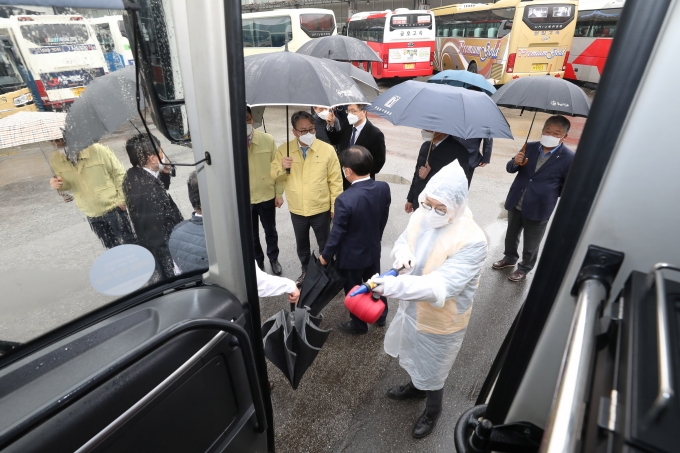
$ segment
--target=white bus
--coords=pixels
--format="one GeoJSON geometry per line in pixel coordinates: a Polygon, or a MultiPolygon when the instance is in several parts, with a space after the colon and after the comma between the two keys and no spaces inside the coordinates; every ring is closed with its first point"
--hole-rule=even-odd
{"type": "Polygon", "coordinates": [[[337,34],[335,17],[332,10],[311,8],[303,8],[299,9],[285,9],[272,11],[242,14],[242,20],[244,51],[244,56],[280,51],[284,50],[288,40],[288,51],[295,52],[304,44],[312,39],[337,34]]]}
{"type": "Polygon", "coordinates": [[[88,20],[97,38],[108,66],[108,71],[114,71],[134,64],[133,54],[127,36],[122,16],[118,15],[116,16],[107,16],[88,20]]]}
{"type": "Polygon", "coordinates": [[[108,73],[107,65],[99,44],[89,24],[79,15],[32,15],[28,16],[10,16],[15,41],[31,76],[34,80],[44,108],[49,111],[66,109],[94,78],[108,73]]]}

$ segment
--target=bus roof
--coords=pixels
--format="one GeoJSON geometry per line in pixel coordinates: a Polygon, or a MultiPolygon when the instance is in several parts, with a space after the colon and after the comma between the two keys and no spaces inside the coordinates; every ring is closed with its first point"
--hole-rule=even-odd
{"type": "Polygon", "coordinates": [[[301,8],[297,9],[280,9],[268,11],[250,13],[246,13],[242,14],[242,18],[248,18],[271,17],[282,16],[286,15],[293,16],[298,16],[302,14],[335,14],[332,10],[327,9],[315,8],[301,8]]]}
{"type": "Polygon", "coordinates": [[[94,24],[107,23],[112,20],[116,21],[120,20],[124,20],[122,15],[112,15],[110,16],[106,16],[88,19],[89,22],[94,24]]]}
{"type": "Polygon", "coordinates": [[[390,15],[401,14],[428,14],[432,13],[432,10],[411,10],[404,8],[398,8],[393,11],[388,9],[383,11],[368,11],[356,13],[350,18],[349,17],[348,22],[351,20],[360,20],[372,18],[381,18],[386,17],[390,15]]]}
{"type": "MultiPolygon", "coordinates": [[[[517,7],[522,3],[522,0],[500,0],[495,3],[469,3],[457,4],[435,8],[432,9],[436,16],[439,16],[447,14],[452,14],[465,11],[472,11],[498,9],[504,8],[517,7]]],[[[568,4],[578,4],[579,0],[534,0],[531,4],[553,4],[557,3],[568,4]]]]}
{"type": "Polygon", "coordinates": [[[599,10],[606,9],[621,8],[624,6],[625,0],[579,0],[579,11],[599,10]]]}

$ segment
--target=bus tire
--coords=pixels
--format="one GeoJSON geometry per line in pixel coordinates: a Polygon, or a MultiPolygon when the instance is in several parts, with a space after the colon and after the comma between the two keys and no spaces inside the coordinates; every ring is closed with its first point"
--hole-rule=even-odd
{"type": "Polygon", "coordinates": [[[477,74],[478,71],[476,62],[472,61],[468,66],[467,71],[472,73],[477,74]]]}

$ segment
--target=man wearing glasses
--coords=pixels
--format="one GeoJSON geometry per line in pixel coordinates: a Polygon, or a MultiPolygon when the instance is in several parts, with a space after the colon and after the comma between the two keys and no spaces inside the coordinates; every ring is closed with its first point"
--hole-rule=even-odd
{"type": "Polygon", "coordinates": [[[283,182],[296,240],[297,253],[301,263],[302,273],[295,283],[300,287],[304,279],[311,255],[309,229],[313,229],[320,252],[324,249],[330,233],[330,222],[333,216],[335,200],[342,192],[342,178],[338,158],[332,146],[320,140],[316,140],[315,133],[314,118],[309,112],[299,111],[293,114],[291,118],[292,131],[295,138],[288,143],[280,146],[271,165],[271,177],[278,183],[283,182]]]}

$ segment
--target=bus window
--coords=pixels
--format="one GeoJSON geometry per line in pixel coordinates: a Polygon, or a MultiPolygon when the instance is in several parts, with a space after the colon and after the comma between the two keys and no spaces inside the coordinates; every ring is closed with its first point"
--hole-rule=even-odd
{"type": "Polygon", "coordinates": [[[292,25],[290,16],[281,16],[279,17],[267,17],[247,19],[243,19],[242,24],[244,47],[283,47],[287,41],[292,40],[292,25]]]}
{"type": "Polygon", "coordinates": [[[128,39],[127,33],[125,29],[124,21],[122,20],[118,20],[117,23],[119,30],[122,36],[123,37],[127,39],[128,39]]]}
{"type": "Polygon", "coordinates": [[[309,37],[314,38],[326,36],[330,36],[335,28],[335,22],[333,14],[300,14],[300,22],[301,28],[309,37]]]}
{"type": "Polygon", "coordinates": [[[92,26],[95,32],[97,38],[101,46],[104,53],[113,52],[115,51],[115,45],[112,34],[110,28],[109,24],[93,24],[92,26]]]}
{"type": "Polygon", "coordinates": [[[44,46],[49,46],[57,44],[83,44],[87,42],[89,38],[88,30],[86,25],[73,23],[63,24],[38,24],[22,25],[20,28],[22,35],[25,39],[37,45],[44,46]]]}
{"type": "Polygon", "coordinates": [[[528,6],[525,8],[523,20],[532,30],[539,30],[562,29],[565,25],[573,20],[575,11],[575,5],[554,5],[533,6],[528,6]]]}
{"type": "Polygon", "coordinates": [[[10,86],[23,85],[23,81],[12,57],[6,51],[0,51],[0,89],[4,94],[6,91],[6,87],[10,86]]]}

